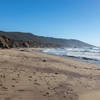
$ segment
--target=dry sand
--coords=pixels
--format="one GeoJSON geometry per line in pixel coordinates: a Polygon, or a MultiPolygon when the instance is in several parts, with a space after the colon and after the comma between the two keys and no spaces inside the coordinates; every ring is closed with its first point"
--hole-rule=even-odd
{"type": "Polygon", "coordinates": [[[81,95],[80,96],[79,100],[100,100],[100,91],[92,91],[81,95]]]}
{"type": "Polygon", "coordinates": [[[100,66],[98,66],[77,61],[71,59],[67,59],[60,57],[39,53],[36,49],[3,49],[5,50],[0,49],[0,100],[100,100],[100,74],[100,66]]]}

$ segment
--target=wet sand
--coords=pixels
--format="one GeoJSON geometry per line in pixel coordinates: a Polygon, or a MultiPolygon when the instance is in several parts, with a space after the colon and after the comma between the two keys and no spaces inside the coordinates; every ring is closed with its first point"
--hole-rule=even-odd
{"type": "MultiPolygon", "coordinates": [[[[67,59],[60,57],[49,55],[38,52],[39,49],[0,49],[0,100],[85,100],[92,100],[91,98],[85,99],[88,97],[92,97],[92,96],[92,94],[97,94],[93,97],[95,98],[100,95],[98,94],[100,93],[96,92],[97,90],[100,90],[100,66],[92,65],[94,64],[89,64],[82,62],[76,61],[71,59],[67,59]],[[95,91],[95,93],[93,92],[90,92],[96,90],[95,91]],[[91,91],[89,92],[86,91],[91,91]]],[[[97,100],[99,100],[98,99],[94,99],[97,100]]]]}

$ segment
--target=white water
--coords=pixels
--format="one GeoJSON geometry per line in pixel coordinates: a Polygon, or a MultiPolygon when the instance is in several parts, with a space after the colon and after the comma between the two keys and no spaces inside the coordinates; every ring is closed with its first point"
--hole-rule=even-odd
{"type": "Polygon", "coordinates": [[[58,48],[54,49],[56,48],[48,49],[43,50],[44,53],[46,53],[55,55],[62,56],[70,57],[83,60],[83,61],[87,61],[93,63],[99,64],[100,66],[100,48],[98,47],[94,48],[58,48]]]}

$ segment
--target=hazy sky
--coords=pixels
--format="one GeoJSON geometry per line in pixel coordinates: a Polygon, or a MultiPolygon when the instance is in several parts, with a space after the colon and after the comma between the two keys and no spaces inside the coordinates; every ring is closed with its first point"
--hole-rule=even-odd
{"type": "Polygon", "coordinates": [[[9,31],[14,31],[31,32],[38,35],[48,36],[53,37],[66,38],[70,39],[68,38],[78,39],[92,44],[100,46],[100,0],[0,0],[0,30],[9,31]]]}

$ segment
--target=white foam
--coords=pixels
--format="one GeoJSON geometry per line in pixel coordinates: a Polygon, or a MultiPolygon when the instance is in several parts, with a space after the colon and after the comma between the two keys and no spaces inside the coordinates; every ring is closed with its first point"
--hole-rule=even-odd
{"type": "Polygon", "coordinates": [[[97,60],[100,60],[100,48],[62,48],[64,49],[60,48],[56,48],[58,49],[53,48],[51,49],[46,49],[42,51],[45,53],[52,54],[62,56],[62,55],[69,56],[79,57],[83,57],[97,60]]]}

